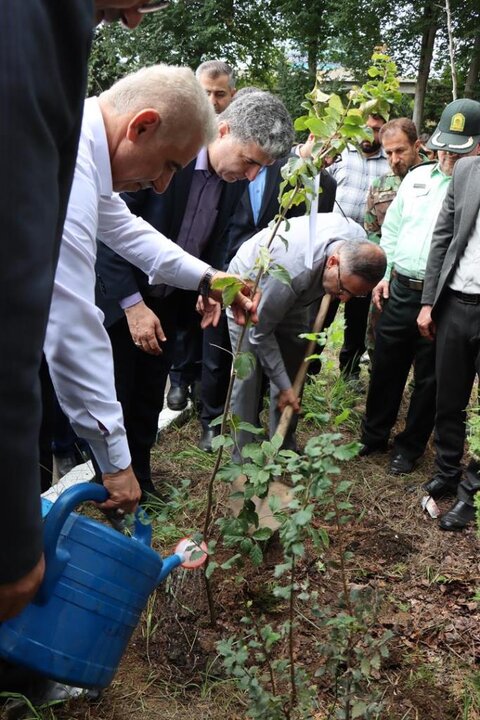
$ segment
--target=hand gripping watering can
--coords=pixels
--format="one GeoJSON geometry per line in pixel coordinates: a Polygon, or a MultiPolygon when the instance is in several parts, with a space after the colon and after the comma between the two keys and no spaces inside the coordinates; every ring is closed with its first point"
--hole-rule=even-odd
{"type": "Polygon", "coordinates": [[[72,512],[81,502],[90,501],[104,502],[109,495],[103,486],[84,482],[66,490],[49,509],[44,524],[44,540],[46,567],[44,580],[34,601],[18,616],[0,625],[0,657],[36,671],[62,683],[87,688],[103,688],[110,683],[150,593],[162,582],[173,569],[184,562],[185,554],[178,552],[164,559],[150,547],[152,527],[142,522],[137,512],[134,537],[128,537],[95,521],[72,512]]]}

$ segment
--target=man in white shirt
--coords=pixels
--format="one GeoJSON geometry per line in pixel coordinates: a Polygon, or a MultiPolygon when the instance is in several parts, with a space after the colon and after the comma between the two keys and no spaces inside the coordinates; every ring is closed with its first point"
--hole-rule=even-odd
{"type": "MultiPolygon", "coordinates": [[[[368,294],[385,271],[386,261],[384,251],[366,239],[366,233],[360,225],[335,213],[324,213],[318,223],[312,249],[312,264],[308,258],[309,216],[290,218],[287,231],[283,225],[269,250],[272,261],[271,272],[264,275],[261,281],[262,295],[262,312],[257,326],[247,329],[241,350],[250,352],[256,357],[256,367],[247,379],[235,381],[232,398],[232,411],[244,421],[255,425],[257,421],[263,370],[270,380],[270,435],[274,434],[283,409],[290,404],[296,413],[300,408],[300,401],[292,387],[295,376],[304,358],[306,342],[299,334],[310,332],[309,306],[327,293],[343,302],[368,294]],[[290,276],[289,285],[276,276],[274,269],[276,264],[282,266],[290,276]]],[[[229,266],[229,271],[245,276],[254,271],[260,248],[268,241],[271,230],[264,229],[242,244],[229,266]]],[[[249,433],[242,431],[235,433],[234,459],[239,461],[241,448],[255,438],[249,433]]],[[[239,335],[233,322],[229,317],[229,330],[233,349],[237,347],[239,335]]],[[[285,440],[285,447],[295,448],[294,421],[285,440]]]]}
{"type": "MultiPolygon", "coordinates": [[[[117,192],[151,187],[158,192],[164,192],[174,173],[189,163],[203,145],[211,141],[217,132],[215,117],[204,92],[189,69],[160,65],[141,70],[122,79],[100,96],[86,101],[75,174],[64,229],[45,346],[45,351],[57,397],[78,435],[88,441],[99,463],[110,497],[102,508],[133,510],[141,494],[131,467],[121,408],[116,399],[111,348],[94,296],[96,245],[97,238],[147,273],[150,281],[208,293],[212,278],[220,276],[205,263],[191,256],[155,230],[146,222],[132,215],[117,192]]],[[[256,308],[247,297],[238,298],[240,312],[256,308]]]]}

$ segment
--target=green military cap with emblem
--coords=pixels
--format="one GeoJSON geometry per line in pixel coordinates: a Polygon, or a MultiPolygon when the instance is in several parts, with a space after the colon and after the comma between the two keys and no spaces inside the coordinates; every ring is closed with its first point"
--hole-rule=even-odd
{"type": "Polygon", "coordinates": [[[436,129],[427,143],[428,148],[436,151],[441,150],[457,154],[464,154],[470,152],[480,141],[480,103],[471,99],[458,99],[447,105],[442,114],[436,129]]]}

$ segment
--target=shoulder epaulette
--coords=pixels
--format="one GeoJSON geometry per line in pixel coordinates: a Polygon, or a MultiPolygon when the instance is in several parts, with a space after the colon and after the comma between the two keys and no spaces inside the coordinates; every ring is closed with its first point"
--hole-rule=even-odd
{"type": "Polygon", "coordinates": [[[429,160],[417,164],[410,167],[408,170],[407,174],[413,171],[418,168],[426,166],[431,164],[435,164],[439,161],[435,160],[429,160]]]}

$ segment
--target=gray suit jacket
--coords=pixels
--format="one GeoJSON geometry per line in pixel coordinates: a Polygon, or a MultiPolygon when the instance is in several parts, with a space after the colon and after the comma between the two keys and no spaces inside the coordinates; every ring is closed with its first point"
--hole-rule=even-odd
{"type": "Polygon", "coordinates": [[[425,276],[422,304],[433,306],[432,315],[438,310],[439,304],[446,291],[466,247],[480,210],[480,157],[459,159],[455,165],[452,180],[448,188],[447,193],[434,230],[425,276]]]}

